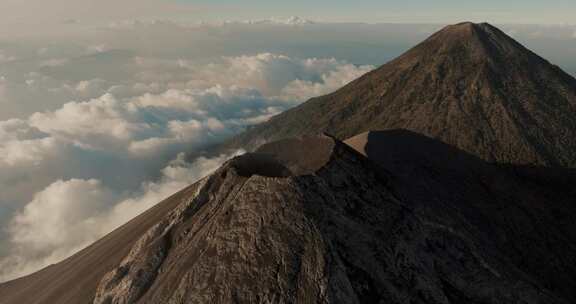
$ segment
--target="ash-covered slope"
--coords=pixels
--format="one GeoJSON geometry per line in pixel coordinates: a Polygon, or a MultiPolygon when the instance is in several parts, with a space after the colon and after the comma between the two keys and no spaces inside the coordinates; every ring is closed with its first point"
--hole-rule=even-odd
{"type": "Polygon", "coordinates": [[[576,212],[572,186],[576,179],[573,171],[544,168],[497,167],[440,142],[406,131],[388,131],[364,134],[349,140],[349,146],[325,136],[294,139],[265,145],[256,152],[232,159],[213,174],[170,199],[70,259],[26,278],[0,285],[0,303],[332,303],[568,303],[576,297],[576,226],[572,220],[576,212]]]}
{"type": "Polygon", "coordinates": [[[406,129],[438,139],[491,162],[576,167],[576,80],[554,65],[530,51],[496,28],[488,24],[462,23],[446,27],[398,58],[356,80],[331,95],[315,98],[264,123],[236,137],[226,147],[245,147],[267,141],[319,132],[326,132],[342,139],[370,130],[406,129]]]}

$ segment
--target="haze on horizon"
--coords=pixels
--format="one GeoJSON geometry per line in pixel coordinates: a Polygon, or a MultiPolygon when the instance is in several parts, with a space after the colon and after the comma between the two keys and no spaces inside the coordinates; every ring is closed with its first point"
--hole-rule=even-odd
{"type": "Polygon", "coordinates": [[[446,24],[467,20],[493,22],[531,49],[576,76],[576,29],[570,13],[576,10],[576,3],[558,0],[541,3],[485,1],[481,3],[447,1],[361,2],[330,1],[277,3],[258,1],[60,0],[32,4],[21,0],[2,0],[0,4],[0,189],[0,281],[26,274],[66,257],[176,191],[203,176],[231,155],[220,155],[189,160],[180,153],[196,150],[229,137],[251,125],[265,120],[312,97],[328,93],[397,56],[446,24]]]}
{"type": "Polygon", "coordinates": [[[328,22],[406,23],[438,23],[445,24],[468,20],[477,22],[484,21],[502,24],[575,24],[573,13],[576,10],[576,2],[567,0],[537,1],[522,1],[518,0],[502,1],[491,0],[479,1],[466,1],[442,0],[433,2],[423,0],[399,1],[385,1],[367,0],[351,2],[347,1],[329,1],[325,0],[312,2],[299,0],[284,2],[257,0],[240,1],[222,0],[211,1],[203,0],[125,0],[121,1],[101,0],[56,0],[48,2],[36,2],[17,0],[5,0],[0,3],[0,24],[12,24],[21,28],[2,29],[5,34],[21,31],[42,31],[59,24],[74,21],[89,24],[105,23],[121,19],[167,19],[187,22],[196,21],[214,21],[248,19],[263,19],[272,16],[283,18],[295,16],[328,22]]]}

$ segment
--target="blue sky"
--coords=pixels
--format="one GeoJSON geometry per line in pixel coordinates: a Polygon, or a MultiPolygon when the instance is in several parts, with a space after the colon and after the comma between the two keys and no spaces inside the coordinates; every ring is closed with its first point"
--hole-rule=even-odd
{"type": "Polygon", "coordinates": [[[367,0],[348,1],[342,0],[322,0],[310,1],[300,0],[282,1],[248,0],[239,1],[235,0],[174,0],[184,4],[196,5],[201,8],[197,13],[208,18],[226,18],[230,19],[257,18],[272,16],[287,16],[296,15],[309,18],[330,21],[392,22],[407,23],[424,23],[428,22],[441,23],[449,23],[461,20],[486,21],[501,23],[575,23],[576,1],[570,0],[537,1],[531,0],[508,0],[504,1],[494,0],[473,1],[439,0],[434,1],[424,0],[387,1],[367,0]]]}

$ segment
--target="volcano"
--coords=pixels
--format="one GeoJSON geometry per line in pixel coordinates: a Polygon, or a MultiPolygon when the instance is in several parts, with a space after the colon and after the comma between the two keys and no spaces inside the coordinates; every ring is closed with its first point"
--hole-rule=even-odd
{"type": "Polygon", "coordinates": [[[333,94],[316,98],[238,136],[223,147],[250,146],[263,141],[273,141],[228,161],[215,172],[164,201],[68,259],[26,277],[0,284],[0,304],[93,303],[97,304],[160,303],[393,303],[397,304],[514,303],[572,303],[576,297],[576,177],[572,112],[575,99],[575,80],[489,25],[465,23],[449,26],[394,61],[366,75],[333,94]]]}
{"type": "Polygon", "coordinates": [[[466,303],[569,303],[576,295],[576,225],[572,219],[576,212],[574,184],[576,180],[576,170],[567,169],[497,166],[434,139],[405,130],[390,130],[359,134],[344,143],[327,136],[312,136],[285,140],[264,145],[255,152],[232,159],[211,175],[170,198],[69,259],[27,277],[0,285],[0,303],[97,303],[403,303],[441,304],[466,303]]]}
{"type": "Polygon", "coordinates": [[[462,23],[446,27],[398,58],[367,74],[330,95],[314,98],[273,118],[268,122],[253,128],[235,138],[226,147],[248,147],[288,137],[325,132],[342,140],[369,130],[406,129],[443,141],[490,162],[568,167],[576,167],[576,79],[524,47],[498,29],[488,24],[462,23]]]}

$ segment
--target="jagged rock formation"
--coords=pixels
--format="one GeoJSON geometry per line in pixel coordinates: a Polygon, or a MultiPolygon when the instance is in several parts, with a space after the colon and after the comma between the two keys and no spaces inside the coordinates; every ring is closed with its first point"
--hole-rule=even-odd
{"type": "Polygon", "coordinates": [[[490,24],[463,23],[446,27],[398,58],[367,74],[332,94],[311,100],[245,132],[226,144],[224,148],[248,147],[263,142],[318,132],[326,132],[342,139],[370,130],[407,129],[441,140],[491,162],[576,167],[576,79],[524,47],[490,24]]]}
{"type": "Polygon", "coordinates": [[[363,134],[348,140],[349,146],[326,136],[294,139],[265,145],[254,153],[232,159],[214,173],[69,259],[26,278],[0,285],[0,303],[319,303],[568,303],[576,297],[576,226],[573,222],[576,175],[573,170],[495,166],[440,142],[408,131],[388,131],[363,134]]]}

